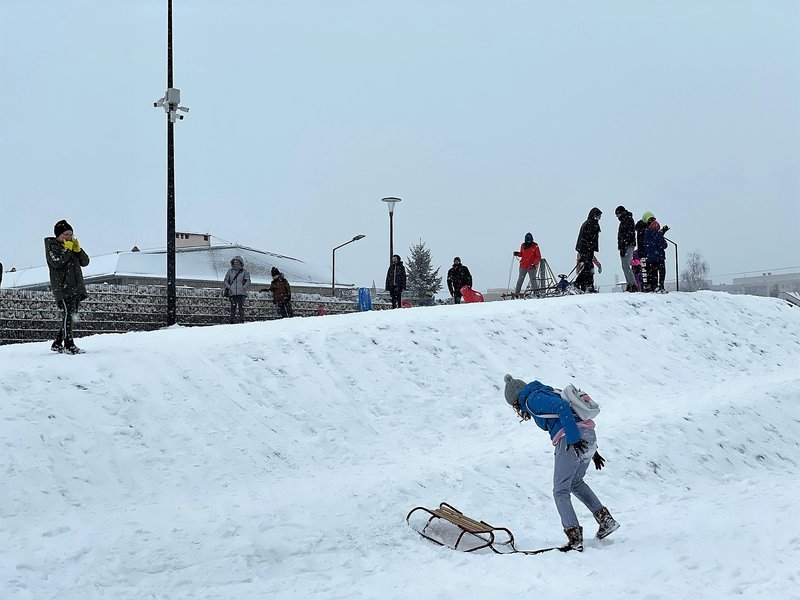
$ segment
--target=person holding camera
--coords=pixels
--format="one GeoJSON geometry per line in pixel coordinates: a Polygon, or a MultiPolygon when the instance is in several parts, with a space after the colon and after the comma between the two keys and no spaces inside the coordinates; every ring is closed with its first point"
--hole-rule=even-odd
{"type": "Polygon", "coordinates": [[[82,268],[88,266],[90,259],[75,236],[71,225],[65,220],[59,220],[54,227],[54,237],[44,238],[46,261],[49,269],[50,287],[56,302],[62,312],[60,328],[50,350],[60,353],[81,354],[85,352],[74,344],[73,327],[78,320],[79,303],[88,297],[83,277],[82,268]]]}

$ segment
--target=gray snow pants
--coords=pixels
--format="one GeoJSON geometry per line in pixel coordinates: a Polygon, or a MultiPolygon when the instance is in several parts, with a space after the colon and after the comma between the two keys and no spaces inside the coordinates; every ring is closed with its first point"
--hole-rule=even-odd
{"type": "Polygon", "coordinates": [[[628,247],[624,256],[621,256],[621,265],[626,282],[629,285],[636,285],[636,281],[630,264],[633,257],[633,253],[637,246],[633,245],[628,247]]]}
{"type": "Polygon", "coordinates": [[[542,283],[539,279],[538,274],[539,267],[528,269],[524,269],[520,267],[518,279],[515,288],[515,293],[519,294],[525,279],[527,275],[529,279],[529,284],[532,289],[537,290],[543,287],[542,283]]]}
{"type": "Polygon", "coordinates": [[[556,506],[560,516],[563,528],[568,529],[578,526],[579,522],[571,501],[571,494],[574,494],[593,514],[603,506],[588,484],[583,481],[592,456],[597,449],[595,430],[579,428],[582,437],[589,445],[586,452],[579,458],[573,448],[567,448],[566,438],[562,437],[555,449],[555,458],[553,482],[553,494],[556,506]]]}

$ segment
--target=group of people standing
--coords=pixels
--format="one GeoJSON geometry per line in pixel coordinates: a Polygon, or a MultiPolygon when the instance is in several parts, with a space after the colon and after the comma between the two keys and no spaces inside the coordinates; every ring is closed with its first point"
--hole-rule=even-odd
{"type": "Polygon", "coordinates": [[[646,211],[638,222],[634,223],[632,212],[619,205],[614,212],[620,222],[618,233],[618,249],[620,253],[622,270],[625,276],[627,292],[651,292],[666,293],[664,286],[666,271],[666,254],[667,242],[664,235],[670,228],[666,225],[662,227],[652,212],[646,211]],[[646,280],[642,279],[643,270],[646,275],[646,280]]]}
{"type": "MultiPolygon", "coordinates": [[[[651,211],[645,212],[641,219],[635,223],[631,212],[621,205],[614,210],[619,222],[617,245],[628,292],[656,292],[665,293],[664,284],[666,269],[665,264],[667,241],[663,235],[669,230],[668,226],[661,226],[651,211]],[[643,268],[647,278],[642,278],[643,268]]],[[[599,249],[600,220],[603,212],[594,206],[581,226],[575,246],[576,254],[576,275],[574,286],[583,292],[596,292],[594,281],[595,270],[602,274],[602,265],[596,255],[599,249]]],[[[514,251],[513,255],[520,258],[519,275],[514,294],[519,295],[526,276],[529,276],[532,288],[541,287],[534,283],[541,261],[541,252],[531,233],[527,233],[519,251],[514,251]]]]}
{"type": "MultiPolygon", "coordinates": [[[[73,328],[78,319],[80,303],[88,297],[82,271],[90,262],[90,258],[74,234],[73,227],[65,220],[60,220],[54,225],[53,236],[44,238],[45,255],[49,273],[50,288],[61,313],[59,328],[51,348],[56,353],[79,354],[85,352],[75,345],[73,334],[73,328]]],[[[244,304],[251,282],[250,273],[245,267],[243,257],[235,256],[230,262],[230,268],[227,272],[223,281],[223,294],[230,300],[230,323],[244,322],[244,304]]],[[[291,286],[279,269],[271,267],[272,282],[270,288],[275,305],[281,318],[294,316],[291,301],[291,286]]]]}
{"type": "MultiPolygon", "coordinates": [[[[238,255],[229,261],[231,266],[223,279],[223,294],[230,300],[230,316],[229,320],[231,324],[244,322],[244,301],[247,296],[251,281],[250,272],[244,267],[244,259],[238,255]]],[[[272,281],[269,289],[280,318],[294,317],[291,302],[291,286],[279,269],[273,266],[271,270],[272,281]]]]}
{"type": "MultiPolygon", "coordinates": [[[[615,215],[619,221],[617,244],[627,292],[656,292],[665,293],[664,284],[666,269],[665,263],[667,242],[664,235],[670,228],[667,226],[662,227],[651,212],[646,212],[638,222],[634,223],[633,214],[620,204],[615,210],[615,215]],[[643,265],[646,270],[646,281],[642,277],[643,265]]],[[[599,249],[600,220],[603,212],[598,208],[593,206],[581,227],[576,245],[577,257],[576,269],[578,273],[575,282],[576,287],[584,291],[597,291],[594,287],[594,267],[601,274],[602,266],[595,254],[599,249]]]]}

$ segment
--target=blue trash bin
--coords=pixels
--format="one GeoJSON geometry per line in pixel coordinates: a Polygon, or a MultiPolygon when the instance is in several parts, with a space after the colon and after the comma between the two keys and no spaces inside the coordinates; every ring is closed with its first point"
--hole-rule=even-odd
{"type": "Polygon", "coordinates": [[[370,289],[368,288],[358,288],[358,301],[359,311],[370,311],[372,306],[371,300],[370,289]]]}

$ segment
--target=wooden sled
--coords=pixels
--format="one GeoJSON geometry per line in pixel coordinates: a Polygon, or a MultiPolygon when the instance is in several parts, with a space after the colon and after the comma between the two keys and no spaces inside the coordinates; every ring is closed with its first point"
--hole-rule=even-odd
{"type": "Polygon", "coordinates": [[[430,509],[420,506],[413,508],[406,517],[407,523],[413,528],[410,521],[411,516],[417,511],[422,511],[430,516],[422,529],[417,531],[422,537],[442,546],[448,545],[442,541],[427,534],[428,527],[437,519],[443,520],[459,528],[460,532],[452,549],[459,551],[470,552],[487,548],[491,549],[495,554],[511,554],[515,553],[532,554],[538,554],[558,549],[566,552],[564,547],[551,547],[530,551],[519,550],[515,546],[513,534],[506,527],[494,527],[483,521],[478,521],[467,516],[454,507],[442,501],[438,508],[430,509]],[[465,536],[476,545],[467,548],[464,542],[465,536]]]}

